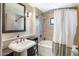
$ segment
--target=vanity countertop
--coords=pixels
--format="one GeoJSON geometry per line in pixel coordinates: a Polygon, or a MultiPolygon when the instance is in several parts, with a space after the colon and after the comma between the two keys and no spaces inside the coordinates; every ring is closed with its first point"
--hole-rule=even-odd
{"type": "Polygon", "coordinates": [[[30,48],[36,44],[36,42],[30,40],[24,39],[25,40],[20,42],[20,39],[17,40],[13,41],[7,46],[10,48],[10,49],[16,52],[21,52],[25,51],[25,50],[30,48]],[[18,43],[17,44],[17,42],[18,42],[18,43]]]}
{"type": "MultiPolygon", "coordinates": [[[[3,49],[7,48],[9,44],[13,41],[17,39],[17,36],[15,37],[8,38],[4,39],[6,38],[2,39],[3,46],[2,50],[3,49]]],[[[34,34],[29,34],[21,36],[18,38],[24,37],[22,38],[26,37],[25,38],[31,37],[36,35],[34,34]]]]}

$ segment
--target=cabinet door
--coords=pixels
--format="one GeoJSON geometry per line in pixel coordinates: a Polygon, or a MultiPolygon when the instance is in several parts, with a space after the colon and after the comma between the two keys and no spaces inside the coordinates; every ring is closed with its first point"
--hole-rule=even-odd
{"type": "Polygon", "coordinates": [[[30,56],[35,56],[35,51],[34,46],[32,47],[27,50],[27,55],[30,56]]]}

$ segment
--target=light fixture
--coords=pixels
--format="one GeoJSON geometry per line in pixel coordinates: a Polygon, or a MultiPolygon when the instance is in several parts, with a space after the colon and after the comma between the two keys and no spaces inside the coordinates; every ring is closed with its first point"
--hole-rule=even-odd
{"type": "Polygon", "coordinates": [[[32,13],[30,12],[26,12],[27,19],[28,17],[29,19],[32,15],[32,13]]]}

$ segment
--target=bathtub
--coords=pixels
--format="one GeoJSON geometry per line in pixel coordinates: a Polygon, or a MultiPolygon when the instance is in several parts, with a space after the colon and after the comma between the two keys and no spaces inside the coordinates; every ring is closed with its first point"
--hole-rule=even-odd
{"type": "Polygon", "coordinates": [[[52,41],[48,40],[43,40],[39,42],[38,47],[38,55],[41,56],[52,56],[52,41]]]}

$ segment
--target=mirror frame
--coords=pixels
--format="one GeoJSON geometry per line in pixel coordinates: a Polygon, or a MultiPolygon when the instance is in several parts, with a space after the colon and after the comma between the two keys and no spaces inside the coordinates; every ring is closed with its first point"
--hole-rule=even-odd
{"type": "Polygon", "coordinates": [[[5,30],[5,3],[3,3],[3,9],[2,13],[3,11],[2,16],[3,16],[2,19],[3,17],[2,24],[2,31],[3,33],[7,33],[18,32],[25,32],[26,30],[26,21],[25,12],[26,8],[25,5],[24,5],[20,3],[16,3],[16,4],[20,4],[19,5],[24,7],[24,30],[5,30]]]}

